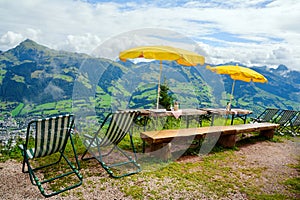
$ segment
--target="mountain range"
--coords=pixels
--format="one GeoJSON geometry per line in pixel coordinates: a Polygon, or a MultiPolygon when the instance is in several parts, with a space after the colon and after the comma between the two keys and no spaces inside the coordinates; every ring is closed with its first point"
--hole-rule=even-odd
{"type": "MultiPolygon", "coordinates": [[[[159,71],[159,61],[134,63],[130,61],[124,62],[94,57],[84,54],[54,50],[27,39],[14,48],[0,52],[0,91],[1,111],[7,113],[14,112],[14,115],[34,114],[33,110],[37,111],[39,105],[48,105],[51,103],[68,102],[68,108],[78,106],[83,107],[83,101],[94,104],[98,111],[104,108],[114,109],[125,108],[151,108],[155,105],[159,71]]],[[[169,86],[170,92],[180,103],[182,107],[224,107],[228,101],[233,82],[228,75],[218,75],[206,69],[205,66],[183,67],[174,62],[163,62],[163,73],[161,77],[161,82],[169,86]]],[[[236,81],[232,106],[254,110],[261,110],[267,107],[275,107],[283,109],[289,109],[300,110],[299,104],[300,100],[300,72],[290,69],[284,65],[280,65],[275,69],[264,66],[251,66],[252,69],[264,75],[268,80],[266,84],[236,81]]],[[[223,63],[243,66],[248,67],[240,63],[223,63]]],[[[48,109],[43,106],[39,109],[48,109]]],[[[64,110],[63,106],[58,109],[64,110]]]]}

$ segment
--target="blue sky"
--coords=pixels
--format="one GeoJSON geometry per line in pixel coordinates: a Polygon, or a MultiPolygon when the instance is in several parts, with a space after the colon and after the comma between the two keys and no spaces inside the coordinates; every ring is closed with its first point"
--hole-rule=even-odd
{"type": "MultiPolygon", "coordinates": [[[[136,34],[136,30],[146,29],[166,30],[180,34],[190,39],[196,44],[198,48],[186,47],[189,49],[205,55],[208,64],[217,64],[229,62],[239,62],[249,66],[263,66],[276,67],[281,63],[292,69],[300,70],[300,0],[249,0],[245,1],[235,0],[210,0],[137,0],[133,1],[117,0],[110,1],[104,0],[14,0],[0,0],[0,50],[5,51],[17,45],[26,38],[32,39],[39,43],[54,49],[93,54],[97,48],[105,43],[106,53],[113,49],[117,51],[132,45],[146,44],[147,39],[142,40],[139,34],[136,34]],[[128,32],[137,41],[125,44],[117,43],[118,36],[128,32]],[[114,41],[107,44],[110,39],[114,41]]],[[[158,34],[156,38],[163,38],[166,36],[158,34]]],[[[156,42],[165,42],[156,40],[156,42]]]]}

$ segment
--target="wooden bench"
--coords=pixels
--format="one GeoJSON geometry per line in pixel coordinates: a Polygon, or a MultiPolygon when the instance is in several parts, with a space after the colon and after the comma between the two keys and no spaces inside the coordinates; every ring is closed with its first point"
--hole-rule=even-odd
{"type": "Polygon", "coordinates": [[[237,140],[237,135],[243,133],[256,132],[260,132],[260,135],[265,137],[269,139],[273,138],[275,130],[280,124],[266,123],[256,123],[252,124],[243,124],[227,126],[214,126],[194,128],[176,129],[165,130],[155,131],[149,131],[141,132],[140,135],[143,141],[149,144],[150,148],[150,152],[154,152],[157,155],[164,160],[171,158],[171,153],[170,149],[171,145],[171,141],[175,138],[184,141],[191,138],[194,139],[198,139],[205,138],[209,134],[214,134],[218,139],[218,144],[219,144],[225,147],[233,147],[237,140]]]}

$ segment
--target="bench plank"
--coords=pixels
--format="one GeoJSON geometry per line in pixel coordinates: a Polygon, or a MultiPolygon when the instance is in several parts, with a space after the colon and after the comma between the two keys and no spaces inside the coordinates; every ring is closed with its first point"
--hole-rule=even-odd
{"type": "Polygon", "coordinates": [[[203,136],[207,134],[217,133],[221,133],[222,135],[235,134],[250,132],[257,132],[265,130],[272,130],[276,129],[279,125],[278,124],[268,123],[256,123],[254,124],[245,124],[226,126],[212,126],[195,128],[175,129],[171,129],[155,131],[149,131],[141,132],[140,135],[143,140],[150,144],[161,143],[166,143],[170,142],[173,138],[183,137],[198,136],[203,136]]]}
{"type": "Polygon", "coordinates": [[[187,137],[194,136],[199,136],[201,137],[206,135],[207,134],[217,133],[230,134],[234,134],[236,131],[233,129],[229,128],[229,126],[211,126],[207,127],[192,128],[178,129],[171,129],[167,130],[151,131],[141,132],[140,137],[148,143],[150,144],[161,143],[166,143],[170,142],[173,138],[187,137]]]}
{"type": "Polygon", "coordinates": [[[156,150],[169,143],[175,138],[177,139],[183,138],[181,139],[187,138],[194,137],[194,139],[198,139],[203,138],[208,134],[220,133],[220,137],[218,143],[225,147],[232,147],[235,145],[237,136],[235,135],[242,133],[256,132],[260,132],[260,135],[268,138],[272,138],[274,134],[275,130],[280,124],[266,123],[255,123],[253,124],[243,124],[227,126],[212,126],[195,128],[175,129],[164,130],[154,131],[149,131],[141,132],[140,135],[143,141],[147,142],[150,146],[151,151],[156,150]]]}
{"type": "Polygon", "coordinates": [[[253,124],[247,124],[233,125],[232,128],[236,129],[237,134],[241,133],[252,132],[256,132],[264,130],[271,130],[276,129],[279,125],[280,124],[266,123],[255,123],[253,124]]]}

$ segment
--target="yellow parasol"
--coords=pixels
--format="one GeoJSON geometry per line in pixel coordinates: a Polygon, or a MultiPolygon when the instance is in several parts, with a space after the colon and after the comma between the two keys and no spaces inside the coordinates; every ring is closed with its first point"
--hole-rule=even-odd
{"type": "Polygon", "coordinates": [[[206,68],[216,73],[221,74],[225,74],[230,75],[231,79],[233,79],[232,92],[231,90],[230,101],[230,105],[231,103],[231,102],[234,90],[236,80],[240,80],[246,82],[256,82],[263,83],[267,82],[267,79],[261,74],[249,68],[243,67],[236,65],[223,65],[225,66],[221,66],[213,67],[207,66],[206,68]]]}
{"type": "Polygon", "coordinates": [[[160,82],[162,70],[162,62],[163,60],[170,61],[176,61],[178,64],[186,66],[194,66],[199,65],[197,64],[203,65],[205,61],[204,57],[193,52],[182,49],[169,46],[141,46],[133,48],[120,52],[119,56],[120,60],[125,62],[128,59],[142,58],[159,60],[160,62],[160,72],[158,80],[158,87],[157,104],[157,108],[158,110],[160,91],[160,82]]]}

